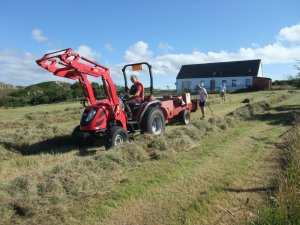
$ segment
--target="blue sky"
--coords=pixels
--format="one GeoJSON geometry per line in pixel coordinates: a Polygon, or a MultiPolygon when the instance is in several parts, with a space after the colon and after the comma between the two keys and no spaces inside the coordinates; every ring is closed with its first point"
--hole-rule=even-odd
{"type": "Polygon", "coordinates": [[[113,0],[107,1],[85,0],[61,1],[53,0],[48,2],[32,0],[0,0],[0,81],[16,85],[27,85],[50,80],[58,80],[69,81],[54,76],[36,65],[35,61],[48,51],[69,48],[110,68],[115,83],[122,84],[121,69],[124,64],[133,62],[146,61],[153,65],[154,81],[155,87],[162,88],[170,87],[175,88],[176,77],[182,65],[236,60],[255,59],[262,59],[264,76],[269,77],[274,80],[285,79],[287,75],[293,75],[297,73],[294,67],[296,60],[300,60],[300,0],[254,0],[250,1],[234,0],[159,0],[132,0],[122,1],[113,0]]]}

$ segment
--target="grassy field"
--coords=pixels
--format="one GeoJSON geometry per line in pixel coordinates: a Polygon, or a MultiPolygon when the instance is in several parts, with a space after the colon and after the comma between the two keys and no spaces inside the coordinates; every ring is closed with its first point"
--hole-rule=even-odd
{"type": "Polygon", "coordinates": [[[66,103],[17,108],[0,108],[0,224],[221,224],[268,224],[267,219],[262,219],[269,211],[264,206],[270,205],[281,187],[279,180],[286,167],[283,162],[287,153],[285,145],[299,131],[295,130],[299,122],[300,104],[300,91],[269,91],[234,94],[227,95],[227,102],[222,102],[217,95],[211,95],[209,103],[212,111],[207,107],[207,118],[200,121],[200,111],[191,114],[191,124],[185,126],[174,124],[168,126],[164,135],[156,137],[147,134],[134,136],[131,141],[117,148],[106,151],[100,142],[86,148],[77,148],[71,144],[70,134],[80,120],[83,107],[78,103],[66,103]],[[246,98],[251,104],[243,103],[246,98]]]}

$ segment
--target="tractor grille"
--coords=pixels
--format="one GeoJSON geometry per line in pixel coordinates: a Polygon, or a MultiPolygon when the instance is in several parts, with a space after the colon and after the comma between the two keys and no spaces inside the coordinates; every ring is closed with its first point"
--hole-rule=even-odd
{"type": "MultiPolygon", "coordinates": [[[[90,120],[87,121],[87,118],[89,114],[92,109],[85,109],[87,110],[83,110],[85,111],[83,112],[80,124],[82,126],[86,126],[90,124],[91,124],[95,117],[94,115],[90,120]]],[[[98,109],[96,109],[96,111],[95,116],[97,113],[98,109]]]]}

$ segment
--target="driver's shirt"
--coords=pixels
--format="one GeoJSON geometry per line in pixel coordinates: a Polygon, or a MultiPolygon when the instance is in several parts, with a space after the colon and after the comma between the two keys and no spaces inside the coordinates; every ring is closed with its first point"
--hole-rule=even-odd
{"type": "Polygon", "coordinates": [[[136,96],[135,99],[140,102],[143,100],[144,96],[144,88],[142,84],[141,83],[137,81],[137,82],[134,83],[135,88],[136,90],[134,94],[138,92],[138,90],[140,94],[138,95],[140,96],[136,96]]]}

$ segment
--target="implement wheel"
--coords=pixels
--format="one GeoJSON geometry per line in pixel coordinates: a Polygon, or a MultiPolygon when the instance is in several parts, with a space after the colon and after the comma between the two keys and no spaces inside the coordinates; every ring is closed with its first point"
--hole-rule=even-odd
{"type": "Polygon", "coordinates": [[[186,125],[190,123],[190,114],[189,110],[186,109],[186,110],[181,111],[180,116],[179,114],[179,119],[181,124],[186,125]]]}

